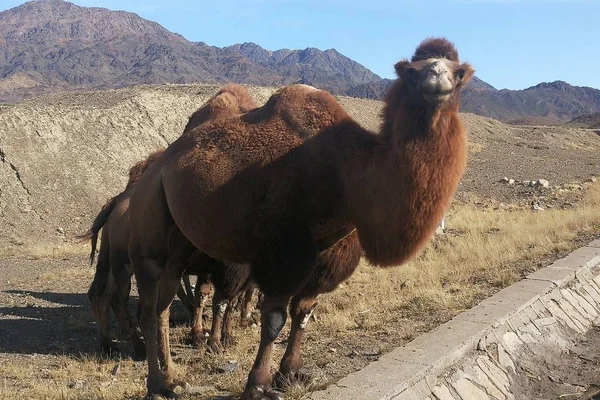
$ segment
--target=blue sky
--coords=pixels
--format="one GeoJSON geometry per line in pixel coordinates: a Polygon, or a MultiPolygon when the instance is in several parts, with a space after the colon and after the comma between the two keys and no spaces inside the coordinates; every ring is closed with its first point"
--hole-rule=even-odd
{"type": "MultiPolygon", "coordinates": [[[[202,41],[220,47],[242,42],[254,42],[269,50],[282,48],[301,49],[312,46],[322,49],[334,48],[383,77],[393,78],[393,64],[401,58],[410,56],[417,44],[426,37],[442,35],[455,42],[462,58],[472,63],[479,77],[497,88],[522,89],[544,81],[564,80],[574,85],[600,88],[600,0],[414,0],[410,1],[398,0],[229,0],[73,0],[78,5],[103,7],[134,12],[145,18],[155,21],[192,41],[202,41]]],[[[1,11],[19,5],[24,1],[0,0],[1,11]]]]}

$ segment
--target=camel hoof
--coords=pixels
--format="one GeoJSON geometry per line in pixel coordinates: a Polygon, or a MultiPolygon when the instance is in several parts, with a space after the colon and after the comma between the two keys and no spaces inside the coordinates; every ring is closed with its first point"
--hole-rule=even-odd
{"type": "Polygon", "coordinates": [[[221,344],[223,348],[228,348],[234,346],[237,342],[233,336],[229,334],[224,334],[226,335],[223,335],[221,340],[221,344]]]}
{"type": "Polygon", "coordinates": [[[284,400],[283,393],[270,388],[266,390],[261,387],[252,387],[246,389],[242,395],[241,400],[284,400]]]}
{"type": "Polygon", "coordinates": [[[218,354],[223,352],[223,349],[220,342],[217,341],[209,338],[206,345],[207,346],[207,350],[209,353],[218,354]]]}

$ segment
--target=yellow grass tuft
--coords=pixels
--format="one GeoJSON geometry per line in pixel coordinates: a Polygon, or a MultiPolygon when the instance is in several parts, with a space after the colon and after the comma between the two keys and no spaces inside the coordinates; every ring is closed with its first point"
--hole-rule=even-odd
{"type": "Polygon", "coordinates": [[[89,244],[68,243],[70,242],[56,244],[48,243],[37,244],[29,243],[25,243],[21,241],[17,245],[8,247],[0,248],[0,256],[4,257],[11,256],[30,257],[34,259],[57,259],[83,255],[88,255],[90,251],[89,244]]]}

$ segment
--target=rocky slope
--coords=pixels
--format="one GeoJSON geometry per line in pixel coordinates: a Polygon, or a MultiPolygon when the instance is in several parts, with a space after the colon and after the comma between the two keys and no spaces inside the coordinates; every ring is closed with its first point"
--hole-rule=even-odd
{"type": "MultiPolygon", "coordinates": [[[[0,108],[0,227],[0,248],[31,244],[70,242],[74,235],[85,231],[106,199],[122,190],[125,184],[129,167],[155,149],[168,144],[180,134],[190,114],[219,89],[217,85],[161,85],[92,92],[52,94],[0,108]]],[[[463,114],[472,145],[468,170],[461,184],[460,196],[476,195],[512,201],[517,189],[499,182],[504,175],[519,180],[548,179],[552,185],[582,181],[599,172],[600,137],[591,130],[560,127],[517,127],[471,114],[463,114]]],[[[382,102],[373,100],[340,97],[340,102],[351,115],[367,128],[377,131],[382,102]]],[[[251,87],[250,91],[257,102],[261,105],[272,92],[272,88],[251,87]]]]}

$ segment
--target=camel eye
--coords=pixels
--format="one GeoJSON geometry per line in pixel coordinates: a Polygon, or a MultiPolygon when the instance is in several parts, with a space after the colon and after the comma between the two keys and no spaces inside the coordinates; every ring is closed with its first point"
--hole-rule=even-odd
{"type": "Polygon", "coordinates": [[[456,77],[460,80],[462,80],[464,78],[465,74],[465,70],[461,68],[462,69],[458,69],[456,73],[456,77]]]}

